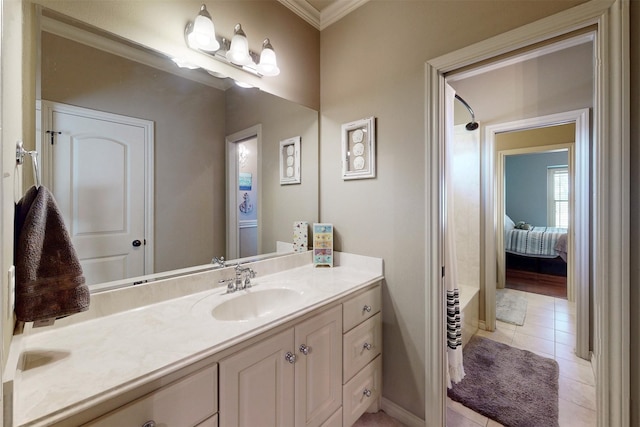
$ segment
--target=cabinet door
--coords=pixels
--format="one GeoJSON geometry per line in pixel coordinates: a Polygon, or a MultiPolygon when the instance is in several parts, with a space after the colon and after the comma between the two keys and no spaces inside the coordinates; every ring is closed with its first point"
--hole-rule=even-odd
{"type": "Polygon", "coordinates": [[[297,361],[295,365],[295,395],[296,419],[295,426],[300,427],[314,427],[319,426],[326,420],[342,405],[342,316],[341,307],[338,306],[295,326],[295,342],[297,354],[297,361]]]}
{"type": "Polygon", "coordinates": [[[289,329],[254,345],[221,361],[219,374],[220,386],[219,423],[220,427],[260,426],[265,427],[294,427],[294,401],[292,397],[294,384],[294,365],[285,359],[286,352],[293,352],[293,329],[289,329]]]}

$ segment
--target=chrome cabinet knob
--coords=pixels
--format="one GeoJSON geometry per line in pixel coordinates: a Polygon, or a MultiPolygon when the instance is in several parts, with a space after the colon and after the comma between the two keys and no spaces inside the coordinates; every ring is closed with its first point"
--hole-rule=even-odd
{"type": "Polygon", "coordinates": [[[363,395],[367,397],[371,397],[372,393],[373,392],[369,389],[364,389],[363,394],[363,395]]]}
{"type": "Polygon", "coordinates": [[[285,360],[292,364],[293,364],[296,362],[297,356],[294,354],[290,352],[287,352],[285,355],[285,360]]]}
{"type": "Polygon", "coordinates": [[[144,427],[156,427],[156,424],[154,420],[150,420],[146,422],[141,426],[144,427]]]}
{"type": "Polygon", "coordinates": [[[367,350],[371,350],[373,346],[372,345],[372,344],[365,342],[363,345],[363,349],[367,350]]]}
{"type": "Polygon", "coordinates": [[[371,312],[372,308],[372,307],[368,305],[364,305],[363,309],[363,313],[365,311],[367,312],[371,312]]]}
{"type": "Polygon", "coordinates": [[[310,347],[306,346],[305,344],[301,344],[299,348],[300,353],[305,354],[303,355],[307,355],[309,354],[311,350],[310,347]]]}

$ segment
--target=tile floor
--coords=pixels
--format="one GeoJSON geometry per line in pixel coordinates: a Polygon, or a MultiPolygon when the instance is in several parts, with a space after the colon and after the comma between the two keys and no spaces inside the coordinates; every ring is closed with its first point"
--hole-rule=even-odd
{"type": "MultiPolygon", "coordinates": [[[[573,354],[576,330],[575,305],[567,300],[513,290],[508,292],[517,292],[527,297],[527,312],[524,325],[518,326],[498,321],[496,331],[490,332],[480,330],[477,334],[515,347],[531,351],[545,357],[553,358],[558,362],[560,370],[559,385],[559,427],[587,427],[596,425],[595,380],[590,362],[580,359],[573,354]]],[[[475,427],[479,426],[494,427],[501,425],[447,398],[447,427],[475,427]]]]}

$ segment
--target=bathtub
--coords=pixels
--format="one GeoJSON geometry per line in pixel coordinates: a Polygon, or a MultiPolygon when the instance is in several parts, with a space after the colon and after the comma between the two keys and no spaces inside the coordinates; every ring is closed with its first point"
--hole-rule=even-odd
{"type": "Polygon", "coordinates": [[[462,336],[463,348],[469,340],[478,330],[479,316],[479,288],[474,286],[464,285],[460,285],[460,304],[462,327],[462,336]]]}

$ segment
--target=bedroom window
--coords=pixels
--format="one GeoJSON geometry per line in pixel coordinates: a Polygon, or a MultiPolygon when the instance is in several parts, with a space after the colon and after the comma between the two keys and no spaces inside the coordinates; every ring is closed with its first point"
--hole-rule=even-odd
{"type": "Polygon", "coordinates": [[[547,173],[548,226],[553,227],[568,228],[569,216],[569,176],[567,166],[549,166],[547,173]]]}

